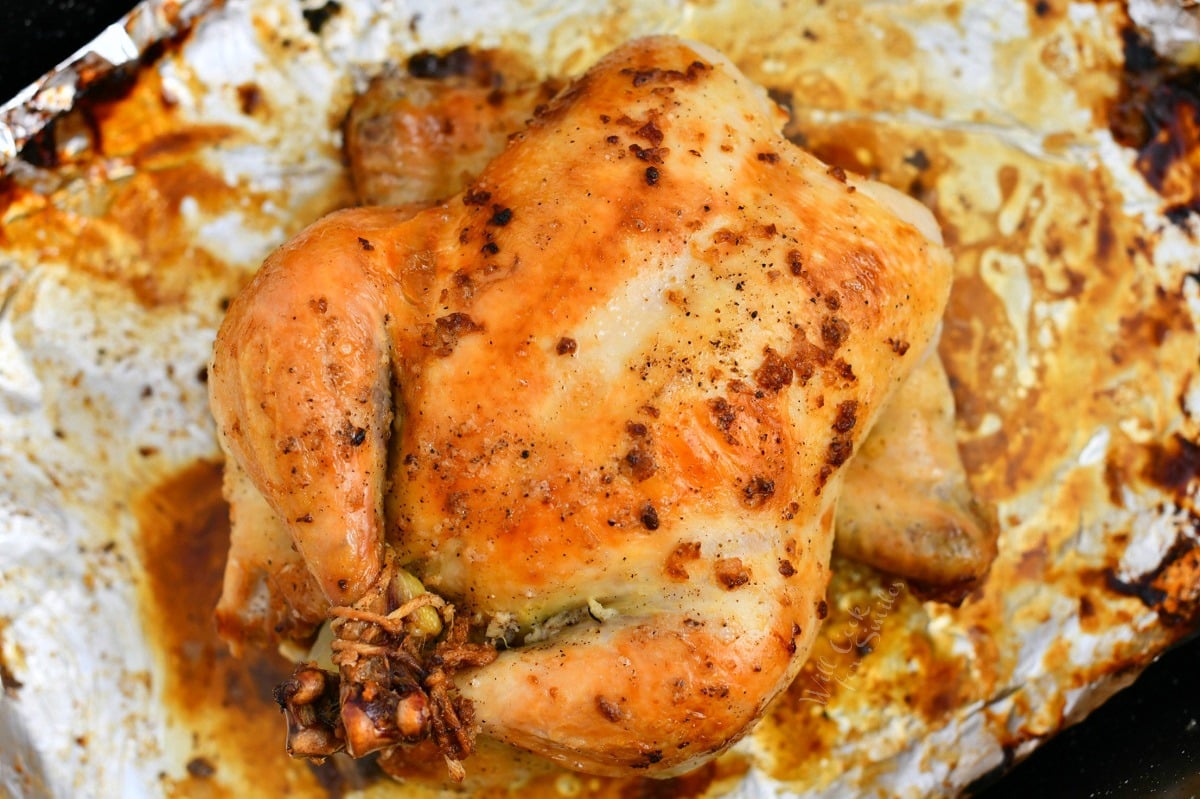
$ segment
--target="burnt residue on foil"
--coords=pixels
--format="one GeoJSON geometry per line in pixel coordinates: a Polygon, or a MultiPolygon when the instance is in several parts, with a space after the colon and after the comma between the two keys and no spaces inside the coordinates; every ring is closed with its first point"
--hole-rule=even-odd
{"type": "Polygon", "coordinates": [[[1181,225],[1190,213],[1200,213],[1200,67],[1175,63],[1156,52],[1146,34],[1131,26],[1123,32],[1125,64],[1121,77],[1120,92],[1109,112],[1109,124],[1116,141],[1139,152],[1135,164],[1147,181],[1167,201],[1166,216],[1181,225]]]}
{"type": "Polygon", "coordinates": [[[341,10],[341,4],[335,0],[327,0],[329,1],[317,7],[303,10],[302,14],[311,31],[315,35],[319,35],[322,29],[327,22],[341,10]]]}
{"type": "Polygon", "coordinates": [[[1105,575],[1108,588],[1123,595],[1136,597],[1156,612],[1164,625],[1180,629],[1193,629],[1200,618],[1200,515],[1197,511],[1195,486],[1200,485],[1200,445],[1177,434],[1164,443],[1151,445],[1146,448],[1144,464],[1141,469],[1141,478],[1170,494],[1178,516],[1178,532],[1173,543],[1157,566],[1148,572],[1131,577],[1110,569],[1105,575]]]}
{"type": "MultiPolygon", "coordinates": [[[[519,762],[506,750],[491,753],[492,795],[616,797],[713,795],[750,773],[749,786],[780,780],[796,792],[832,794],[962,789],[977,771],[1002,770],[1082,712],[1071,696],[1099,700],[1199,621],[1200,550],[1191,544],[1200,456],[1193,441],[1195,342],[1190,280],[1159,243],[1184,241],[1187,228],[1169,224],[1195,209],[1196,137],[1186,138],[1198,78],[1118,36],[1123,12],[1113,4],[1027,3],[1028,24],[988,42],[1009,55],[1020,91],[990,93],[1003,110],[1027,114],[1009,127],[931,66],[940,37],[925,34],[988,18],[988,4],[914,4],[903,11],[838,1],[746,16],[736,3],[705,0],[687,34],[725,47],[793,112],[788,135],[834,164],[875,177],[922,200],[939,216],[959,270],[943,342],[973,477],[988,497],[1005,504],[1005,548],[987,587],[952,611],[924,603],[908,585],[839,561],[820,650],[741,750],[674,782],[592,779],[519,762]],[[1158,173],[1105,168],[1070,158],[1122,103],[1134,157],[1156,147],[1168,156],[1158,173]],[[1181,523],[1175,547],[1131,571],[1117,565],[1150,524],[1181,523]],[[888,43],[886,53],[852,48],[866,30],[888,43]],[[1152,221],[1122,212],[1132,197],[1152,221]],[[920,759],[921,778],[894,776],[920,759]],[[940,125],[911,124],[913,107],[940,125]],[[1055,49],[1075,42],[1080,62],[1055,49]],[[1087,464],[1062,462],[1083,451],[1087,464]]],[[[378,3],[361,0],[257,0],[225,4],[212,25],[182,20],[117,66],[97,67],[54,124],[12,161],[21,173],[0,181],[0,255],[38,277],[27,282],[82,296],[101,330],[125,317],[170,320],[194,341],[212,332],[235,289],[261,260],[253,252],[350,197],[335,146],[319,125],[340,126],[353,81],[377,71],[382,57],[369,43],[387,38],[392,68],[457,69],[454,57],[411,57],[476,41],[470,18],[485,17],[492,40],[533,23],[511,10],[536,4],[378,3]],[[233,26],[264,54],[259,68],[221,72],[228,85],[196,81],[198,97],[224,99],[219,116],[193,112],[172,97],[168,80],[193,79],[190,62],[241,55],[226,43],[233,26]],[[432,33],[446,8],[473,9],[445,39],[432,33]],[[394,5],[425,11],[418,37],[416,24],[370,13],[394,5]],[[301,113],[288,87],[332,69],[333,88],[305,84],[301,113]],[[510,17],[487,17],[497,5],[510,17]]],[[[180,736],[163,758],[128,764],[152,796],[273,794],[320,797],[383,789],[378,768],[346,769],[332,760],[317,774],[287,758],[269,689],[285,665],[272,655],[235,661],[221,645],[210,622],[229,530],[215,450],[163,468],[174,444],[155,438],[152,447],[133,446],[137,492],[119,498],[136,522],[138,608],[154,663],[154,707],[180,736]]],[[[118,796],[108,743],[149,745],[162,737],[160,727],[87,728],[86,737],[62,739],[79,760],[48,757],[46,773],[68,784],[76,774],[118,796]]],[[[79,691],[76,683],[45,683],[46,661],[23,662],[0,651],[0,683],[29,708],[46,692],[79,691]]],[[[35,362],[44,383],[64,397],[82,394],[75,370],[60,375],[35,362]]],[[[518,46],[555,74],[564,65],[519,29],[518,46]]],[[[207,416],[171,417],[171,436],[206,435],[207,416]]],[[[180,369],[194,392],[201,362],[180,337],[180,369]]],[[[173,388],[147,370],[128,389],[164,396],[173,388]]],[[[47,294],[35,310],[58,324],[63,294],[47,294]]],[[[199,8],[200,3],[147,1],[137,9],[199,8]]],[[[626,19],[668,5],[632,1],[626,19]]],[[[33,574],[28,596],[44,595],[43,576],[33,574]]],[[[117,429],[122,441],[144,431],[117,429]]]]}
{"type": "Polygon", "coordinates": [[[125,100],[133,90],[143,69],[153,66],[166,53],[177,49],[187,37],[189,29],[185,28],[168,37],[153,43],[134,60],[114,67],[81,86],[77,100],[71,109],[53,118],[39,131],[30,138],[19,153],[19,160],[42,169],[56,169],[73,162],[80,162],[104,151],[104,126],[102,122],[110,109],[125,100]],[[81,133],[87,145],[81,147],[81,133]]]}
{"type": "MultiPolygon", "coordinates": [[[[1192,629],[1200,615],[1200,547],[1194,538],[1180,535],[1158,566],[1148,573],[1129,580],[1123,579],[1110,569],[1106,574],[1108,588],[1118,594],[1137,597],[1148,607],[1155,610],[1164,625],[1186,631],[1192,629]]],[[[1200,520],[1193,517],[1191,521],[1194,529],[1200,528],[1200,520]]]]}
{"type": "Polygon", "coordinates": [[[77,108],[83,101],[96,95],[119,95],[121,86],[128,85],[139,70],[158,59],[173,40],[185,33],[203,12],[223,5],[225,0],[144,0],[119,22],[110,27],[90,43],[8,102],[0,106],[0,176],[8,174],[19,159],[35,166],[50,167],[56,163],[56,153],[41,134],[64,114],[77,108]]]}

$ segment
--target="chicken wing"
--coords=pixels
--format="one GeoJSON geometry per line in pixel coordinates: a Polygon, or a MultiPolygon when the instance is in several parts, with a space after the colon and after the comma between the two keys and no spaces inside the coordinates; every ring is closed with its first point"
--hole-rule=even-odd
{"type": "Polygon", "coordinates": [[[356,98],[345,124],[346,153],[356,192],[363,205],[397,205],[440,200],[459,192],[505,145],[509,135],[521,129],[539,104],[547,103],[562,86],[554,79],[539,81],[520,59],[503,51],[472,51],[462,46],[443,55],[420,53],[410,59],[406,72],[386,71],[372,80],[366,91],[356,98]]]}
{"type": "MultiPolygon", "coordinates": [[[[659,36],[624,45],[563,91],[460,194],[419,213],[369,207],[334,213],[276,252],[232,306],[215,345],[209,386],[222,444],[285,525],[341,629],[341,714],[350,753],[450,735],[463,755],[471,729],[585,772],[666,775],[690,769],[742,737],[803,663],[823,614],[835,506],[845,466],[888,399],[930,344],[948,296],[951,266],[927,211],[897,192],[828,168],[781,137],[780,111],[724,57],[704,46],[659,36]],[[415,603],[442,606],[447,634],[435,659],[421,662],[399,642],[415,603]],[[400,566],[420,578],[437,596],[402,601],[393,588],[400,566]],[[491,630],[501,631],[509,649],[489,653],[477,642],[491,630]],[[434,707],[426,709],[405,680],[415,677],[434,707]]],[[[315,681],[294,684],[287,698],[329,696],[315,681]]]]}

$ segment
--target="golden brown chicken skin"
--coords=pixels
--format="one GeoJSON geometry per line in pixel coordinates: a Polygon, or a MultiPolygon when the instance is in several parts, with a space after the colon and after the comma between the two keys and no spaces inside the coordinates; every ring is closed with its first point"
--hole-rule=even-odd
{"type": "MultiPolygon", "coordinates": [[[[984,578],[994,556],[997,528],[993,512],[973,497],[956,445],[953,398],[934,346],[923,355],[917,373],[892,397],[877,427],[853,460],[838,510],[836,544],[839,553],[910,580],[926,596],[957,603],[984,578]]],[[[428,204],[462,190],[550,96],[558,81],[537,82],[516,54],[503,51],[474,51],[461,47],[440,55],[426,52],[412,56],[406,71],[386,70],[354,101],[346,128],[346,149],[360,204],[428,204]]]]}
{"type": "Polygon", "coordinates": [[[932,349],[926,353],[882,413],[847,470],[844,490],[837,509],[837,550],[843,555],[906,578],[922,596],[957,604],[984,579],[995,557],[998,526],[994,510],[980,502],[972,492],[956,446],[954,431],[954,398],[938,355],[932,349]]]}
{"type": "Polygon", "coordinates": [[[462,46],[443,55],[422,52],[410,58],[406,71],[388,70],[375,77],[350,108],[345,127],[345,149],[356,192],[363,205],[400,205],[441,200],[457,192],[503,149],[510,134],[522,128],[538,105],[548,102],[561,86],[559,80],[536,81],[531,69],[514,56],[503,51],[472,51],[462,46]]]}
{"type": "MultiPolygon", "coordinates": [[[[955,445],[953,400],[937,355],[931,347],[917,373],[894,395],[877,427],[854,459],[837,513],[837,549],[844,555],[909,579],[925,596],[958,602],[985,576],[995,553],[996,526],[993,511],[974,499],[955,445]]],[[[475,51],[461,47],[440,55],[427,52],[412,56],[406,70],[384,70],[354,102],[346,123],[346,152],[360,203],[425,206],[463,189],[554,92],[560,81],[534,79],[532,70],[514,54],[502,51],[475,51]]],[[[243,545],[232,562],[221,614],[229,640],[267,631],[307,629],[297,618],[313,605],[294,589],[299,583],[290,567],[281,569],[277,564],[289,561],[289,553],[271,550],[257,560],[243,545]],[[264,563],[256,573],[247,574],[246,564],[264,563]]],[[[254,503],[238,515],[251,517],[254,529],[234,542],[261,546],[268,523],[254,503]]],[[[286,531],[276,523],[275,537],[287,542],[286,531]]],[[[230,488],[238,501],[246,492],[230,488]]]]}
{"type": "Polygon", "coordinates": [[[511,646],[485,665],[462,668],[454,680],[483,733],[585,772],[667,774],[688,770],[744,735],[803,662],[818,626],[827,578],[835,506],[845,466],[888,398],[930,343],[947,297],[951,267],[926,211],[894,192],[828,168],[781,137],[779,111],[731,63],[705,46],[653,37],[621,47],[560,94],[461,194],[420,213],[368,207],[331,214],[276,252],[234,304],[216,342],[210,384],[222,444],[284,523],[332,612],[386,596],[396,561],[479,626],[504,628],[511,646]]]}

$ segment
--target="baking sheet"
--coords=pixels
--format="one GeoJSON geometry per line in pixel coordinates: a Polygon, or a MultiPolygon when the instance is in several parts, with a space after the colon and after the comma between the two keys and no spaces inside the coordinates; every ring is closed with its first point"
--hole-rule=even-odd
{"type": "MultiPolygon", "coordinates": [[[[604,48],[638,32],[673,30],[720,44],[764,84],[793,93],[794,133],[828,159],[878,175],[928,201],[950,233],[961,266],[943,354],[957,380],[964,450],[978,485],[1004,512],[1003,553],[986,591],[957,612],[920,602],[885,578],[841,563],[826,640],[832,648],[869,615],[881,628],[871,652],[845,661],[822,652],[756,736],[709,773],[672,787],[686,794],[728,775],[749,795],[775,785],[827,795],[952,793],[1080,715],[1191,626],[1191,607],[1145,589],[1163,562],[1186,565],[1196,528],[1187,443],[1196,439],[1195,214],[1182,217],[1138,172],[1136,152],[1116,144],[1095,107],[1118,90],[1122,50],[1120,10],[1073,3],[1047,12],[930,3],[764,7],[761,19],[747,23],[734,4],[639,4],[601,9],[493,2],[470,7],[344,3],[314,26],[324,5],[277,2],[198,9],[196,26],[148,63],[126,91],[91,113],[101,124],[59,123],[52,169],[17,164],[4,201],[0,331],[1,497],[0,652],[7,676],[0,706],[0,748],[18,753],[0,779],[16,795],[185,795],[248,784],[273,794],[320,795],[325,789],[303,766],[280,759],[276,717],[261,696],[269,666],[233,664],[205,632],[209,598],[187,578],[220,571],[221,507],[201,372],[224,301],[275,244],[324,210],[349,202],[336,123],[354,89],[388,58],[472,40],[542,52],[547,71],[576,72],[604,48]]],[[[555,776],[547,791],[616,790],[582,778],[555,776]]]]}

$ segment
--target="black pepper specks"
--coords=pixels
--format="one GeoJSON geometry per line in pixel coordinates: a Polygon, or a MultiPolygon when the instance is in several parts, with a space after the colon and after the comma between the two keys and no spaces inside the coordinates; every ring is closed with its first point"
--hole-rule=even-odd
{"type": "Polygon", "coordinates": [[[858,403],[854,400],[847,400],[838,404],[837,416],[833,425],[833,429],[839,433],[845,434],[850,432],[855,427],[857,420],[857,409],[858,403]]]}
{"type": "Polygon", "coordinates": [[[483,328],[468,315],[459,311],[436,319],[433,328],[424,333],[423,342],[425,346],[433,348],[436,354],[441,357],[450,356],[458,342],[463,336],[480,331],[483,328]]]}
{"type": "Polygon", "coordinates": [[[849,336],[850,332],[849,324],[837,316],[831,316],[824,319],[821,326],[821,333],[822,339],[830,352],[836,352],[849,336]]]}
{"type": "Polygon", "coordinates": [[[743,504],[750,508],[756,508],[761,506],[769,500],[775,493],[775,485],[773,481],[761,476],[754,476],[742,489],[742,498],[743,504]]]}
{"type": "Polygon", "coordinates": [[[497,206],[493,206],[493,215],[489,221],[488,224],[502,227],[508,225],[514,215],[510,208],[504,208],[497,206]]]}
{"type": "Polygon", "coordinates": [[[660,179],[660,171],[654,166],[646,167],[645,174],[645,180],[648,185],[653,186],[657,185],[660,179]]]}
{"type": "Polygon", "coordinates": [[[490,201],[492,195],[489,191],[477,189],[469,189],[463,196],[463,204],[469,206],[480,206],[484,205],[490,201]]]}

